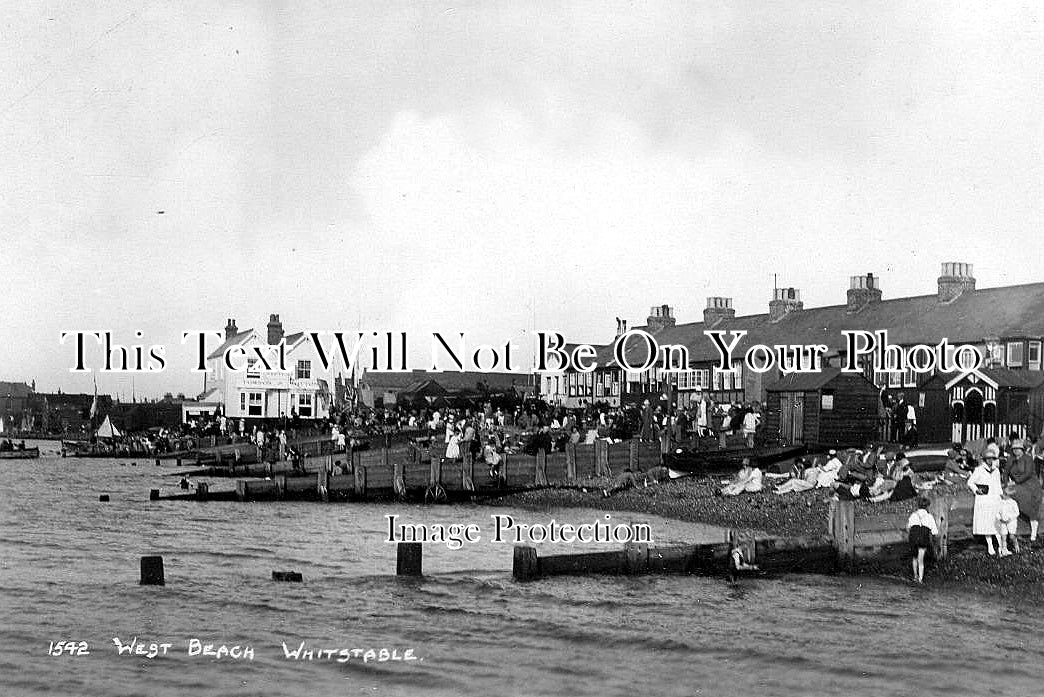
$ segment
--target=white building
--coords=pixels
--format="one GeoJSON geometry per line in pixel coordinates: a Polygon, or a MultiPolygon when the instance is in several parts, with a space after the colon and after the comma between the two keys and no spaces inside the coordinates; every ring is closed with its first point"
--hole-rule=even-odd
{"type": "Polygon", "coordinates": [[[285,335],[278,315],[272,314],[265,334],[252,329],[239,331],[234,319],[229,319],[225,329],[225,342],[207,357],[207,389],[199,401],[221,403],[223,415],[231,419],[272,419],[297,417],[308,420],[328,418],[330,412],[334,367],[324,372],[313,342],[302,332],[285,335]],[[278,353],[281,342],[285,344],[285,370],[279,370],[278,353]],[[235,348],[230,354],[231,365],[244,369],[230,370],[225,361],[226,352],[235,348]],[[264,361],[268,362],[272,369],[266,369],[264,361]]]}

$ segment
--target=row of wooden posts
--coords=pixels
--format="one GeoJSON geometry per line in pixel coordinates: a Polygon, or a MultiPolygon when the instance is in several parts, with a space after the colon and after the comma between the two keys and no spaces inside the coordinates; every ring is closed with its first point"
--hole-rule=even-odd
{"type": "MultiPolygon", "coordinates": [[[[608,575],[630,575],[660,573],[686,573],[737,576],[748,570],[771,573],[833,573],[837,571],[856,571],[865,567],[880,568],[906,562],[910,555],[901,515],[855,517],[855,501],[835,501],[828,516],[828,534],[820,536],[790,537],[757,537],[753,531],[729,530],[725,541],[692,545],[682,544],[653,547],[645,543],[627,543],[623,549],[539,556],[535,546],[515,545],[513,555],[513,578],[523,581],[561,575],[593,574],[608,575]],[[744,568],[737,567],[738,560],[744,568]]],[[[939,497],[933,500],[930,511],[938,522],[939,534],[933,541],[933,556],[939,562],[948,555],[951,497],[939,497]]],[[[402,542],[398,544],[397,575],[422,575],[422,543],[402,542]]]]}
{"type": "Polygon", "coordinates": [[[347,452],[344,456],[350,464],[335,475],[338,455],[332,453],[306,459],[306,468],[315,471],[315,478],[274,475],[270,480],[237,480],[237,497],[241,500],[304,498],[335,499],[349,497],[358,501],[370,494],[407,496],[408,492],[422,490],[437,501],[448,493],[475,491],[481,489],[517,489],[546,487],[553,483],[570,484],[596,477],[609,477],[626,467],[636,470],[659,465],[661,461],[657,445],[646,445],[635,439],[624,443],[612,445],[601,439],[591,445],[567,444],[564,451],[548,453],[540,449],[536,455],[503,454],[496,476],[490,476],[485,465],[477,470],[473,454],[466,450],[459,461],[444,459],[436,448],[429,449],[426,462],[422,448],[413,447],[404,450],[385,447],[375,450],[347,452]]]}

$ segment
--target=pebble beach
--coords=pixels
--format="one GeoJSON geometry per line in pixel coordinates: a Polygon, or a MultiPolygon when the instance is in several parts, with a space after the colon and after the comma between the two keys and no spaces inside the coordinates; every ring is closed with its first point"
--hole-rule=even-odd
{"type": "MultiPolygon", "coordinates": [[[[604,481],[592,480],[580,487],[537,490],[515,494],[488,501],[491,506],[512,506],[541,511],[559,508],[591,508],[649,513],[656,516],[729,528],[750,529],[772,536],[814,536],[826,534],[828,513],[833,493],[823,489],[779,495],[769,490],[732,497],[715,496],[724,479],[715,477],[692,477],[622,491],[608,497],[603,496],[604,481]]],[[[1002,559],[988,557],[983,546],[976,544],[950,555],[944,562],[929,567],[925,579],[925,586],[1044,599],[1044,547],[1031,548],[1023,539],[1022,553],[1002,559]]],[[[913,501],[872,503],[857,501],[856,516],[889,515],[912,512],[913,501]]],[[[973,499],[960,478],[952,478],[936,484],[931,494],[953,496],[958,508],[971,507],[973,499]]]]}

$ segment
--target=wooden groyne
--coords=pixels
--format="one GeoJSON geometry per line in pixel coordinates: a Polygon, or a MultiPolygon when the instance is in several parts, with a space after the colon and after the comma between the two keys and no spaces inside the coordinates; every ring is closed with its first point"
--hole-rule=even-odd
{"type": "MultiPolygon", "coordinates": [[[[646,470],[661,464],[660,444],[633,440],[616,443],[600,440],[592,444],[568,444],[563,451],[547,452],[540,450],[534,455],[508,453],[503,455],[497,470],[493,473],[486,463],[475,460],[469,451],[456,461],[442,457],[444,446],[424,447],[411,444],[389,445],[375,449],[336,452],[325,446],[311,453],[305,452],[298,470],[286,461],[246,464],[229,463],[223,466],[203,468],[187,473],[191,476],[236,478],[237,499],[244,501],[293,500],[356,501],[391,498],[432,502],[458,500],[485,495],[500,495],[537,488],[574,486],[597,477],[610,477],[629,467],[632,471],[646,470]]],[[[160,499],[192,499],[181,492],[160,499]]]]}
{"type": "MultiPolygon", "coordinates": [[[[910,559],[905,525],[908,514],[902,514],[902,523],[897,525],[898,515],[856,517],[854,501],[836,501],[831,508],[827,522],[828,533],[817,537],[756,536],[752,531],[729,530],[723,541],[700,544],[680,544],[655,547],[642,543],[629,543],[621,550],[538,556],[535,546],[515,545],[513,562],[513,578],[524,581],[562,575],[592,574],[621,575],[679,573],[736,577],[748,573],[770,574],[783,573],[828,573],[899,569],[905,571],[910,559]],[[736,559],[749,568],[737,568],[736,559]]],[[[939,526],[940,534],[935,540],[931,555],[937,560],[945,559],[953,545],[966,546],[971,539],[966,534],[953,541],[949,536],[949,524],[953,501],[949,496],[933,499],[931,510],[939,526]]]]}

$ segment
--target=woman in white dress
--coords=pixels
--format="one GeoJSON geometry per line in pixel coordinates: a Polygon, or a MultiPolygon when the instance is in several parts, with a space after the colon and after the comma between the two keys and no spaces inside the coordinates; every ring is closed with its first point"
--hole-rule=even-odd
{"type": "MultiPolygon", "coordinates": [[[[967,485],[975,495],[972,530],[973,534],[985,536],[989,555],[994,556],[997,552],[994,547],[994,539],[997,535],[996,522],[1001,500],[1002,485],[998,466],[999,450],[997,444],[988,444],[984,452],[982,461],[975,469],[967,481],[967,485]]],[[[1003,550],[1004,546],[998,538],[998,549],[1003,550]]]]}

